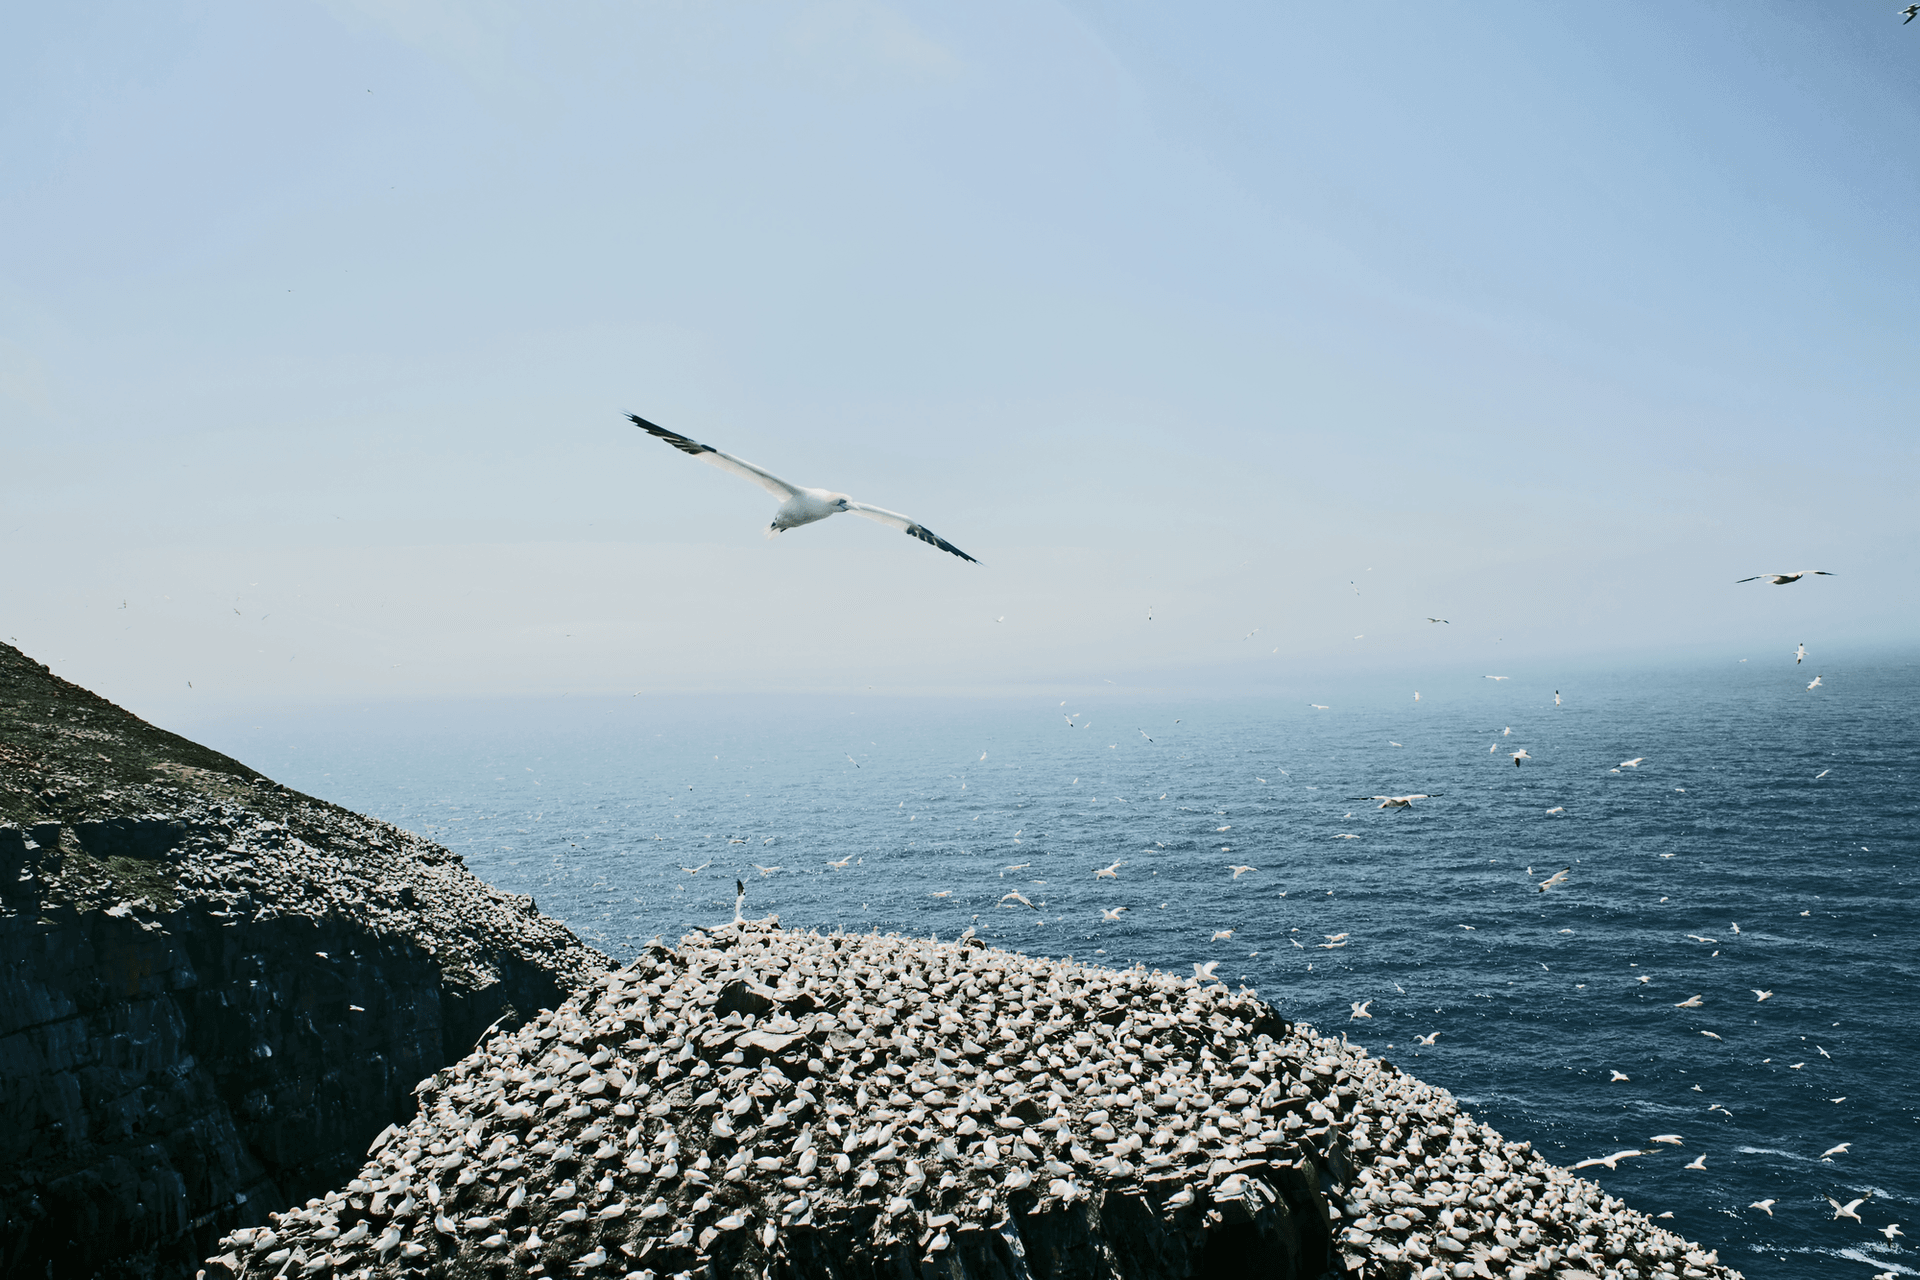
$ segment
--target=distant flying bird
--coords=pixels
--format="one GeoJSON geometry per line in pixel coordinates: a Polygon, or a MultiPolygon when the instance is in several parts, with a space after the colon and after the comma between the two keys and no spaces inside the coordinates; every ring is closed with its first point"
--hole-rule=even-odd
{"type": "Polygon", "coordinates": [[[1523,748],[1510,754],[1516,767],[1520,766],[1523,759],[1532,758],[1526,750],[1523,748]]]}
{"type": "Polygon", "coordinates": [[[900,530],[928,544],[973,563],[978,561],[907,517],[896,512],[855,502],[846,494],[792,484],[755,465],[629,414],[629,419],[639,428],[700,460],[760,485],[782,501],[766,531],[768,537],[847,511],[900,530]]]}
{"type": "Polygon", "coordinates": [[[683,872],[688,875],[695,875],[700,871],[711,865],[711,859],[697,867],[691,868],[682,867],[683,872]]]}
{"type": "Polygon", "coordinates": [[[1607,1156],[1589,1159],[1574,1164],[1571,1168],[1578,1169],[1603,1165],[1611,1170],[1617,1169],[1617,1161],[1628,1158],[1642,1156],[1651,1153],[1637,1149],[1630,1149],[1616,1152],[1607,1156]]]}
{"type": "Polygon", "coordinates": [[[927,895],[939,898],[946,898],[951,896],[952,890],[933,891],[927,895]]]}
{"type": "Polygon", "coordinates": [[[1890,1242],[1896,1237],[1906,1234],[1900,1228],[1900,1224],[1896,1223],[1891,1223],[1880,1229],[1882,1233],[1890,1242]]]}
{"type": "Polygon", "coordinates": [[[1107,867],[1096,869],[1093,874],[1098,878],[1110,878],[1117,879],[1117,873],[1119,868],[1127,864],[1123,861],[1117,860],[1107,867]]]}
{"type": "Polygon", "coordinates": [[[1409,808],[1414,800],[1439,797],[1440,793],[1417,793],[1408,795],[1396,796],[1377,795],[1353,798],[1382,801],[1376,808],[1382,809],[1393,808],[1409,808]]]}
{"type": "Polygon", "coordinates": [[[1869,1199],[1870,1195],[1854,1199],[1843,1206],[1838,1200],[1830,1196],[1825,1197],[1835,1210],[1834,1219],[1845,1217],[1850,1218],[1857,1222],[1863,1221],[1858,1217],[1857,1209],[1869,1199]]]}
{"type": "Polygon", "coordinates": [[[1916,16],[1920,16],[1920,4],[1911,4],[1899,12],[1904,15],[1902,26],[1912,22],[1916,16]]]}
{"type": "Polygon", "coordinates": [[[1610,1069],[1611,1077],[1610,1082],[1630,1082],[1630,1078],[1625,1074],[1620,1072],[1616,1069],[1610,1069]]]}
{"type": "Polygon", "coordinates": [[[1546,879],[1538,885],[1539,891],[1544,893],[1554,886],[1565,883],[1570,873],[1570,868],[1565,868],[1546,879]]]}
{"type": "Polygon", "coordinates": [[[1828,1149],[1821,1154],[1821,1159],[1827,1159],[1836,1154],[1845,1154],[1850,1146],[1850,1142],[1844,1142],[1828,1149]]]}
{"type": "Polygon", "coordinates": [[[1124,906],[1108,909],[1103,909],[1102,914],[1102,919],[1108,921],[1117,921],[1122,913],[1129,909],[1124,906]]]}
{"type": "Polygon", "coordinates": [[[1826,776],[1831,772],[1831,768],[1822,770],[1819,774],[1815,775],[1815,781],[1826,776]]]}
{"type": "Polygon", "coordinates": [[[1499,676],[1489,675],[1484,677],[1484,678],[1495,681],[1501,681],[1509,679],[1511,678],[1507,676],[1499,676]]]}
{"type": "Polygon", "coordinates": [[[1239,879],[1242,874],[1258,870],[1254,867],[1249,865],[1243,865],[1229,864],[1228,869],[1232,871],[1234,880],[1239,879]]]}
{"type": "Polygon", "coordinates": [[[1307,704],[1314,709],[1329,709],[1328,705],[1318,704],[1307,704]]]}
{"type": "Polygon", "coordinates": [[[1761,1002],[1771,998],[1774,993],[1770,990],[1750,989],[1756,994],[1757,1002],[1761,1002]]]}
{"type": "Polygon", "coordinates": [[[1821,686],[1823,682],[1821,677],[1817,675],[1806,687],[1811,690],[1821,686]]]}
{"type": "Polygon", "coordinates": [[[1351,1008],[1350,1020],[1361,1018],[1373,1018],[1368,1009],[1372,1000],[1362,1002],[1350,1002],[1351,1008]]]}
{"type": "Polygon", "coordinates": [[[1554,697],[1556,706],[1562,705],[1560,692],[1556,689],[1554,697]]]}
{"type": "Polygon", "coordinates": [[[1144,729],[1140,729],[1139,731],[1142,737],[1146,739],[1150,744],[1154,740],[1148,735],[1144,729]]]}
{"type": "Polygon", "coordinates": [[[1450,620],[1445,619],[1429,617],[1426,620],[1430,623],[1450,624],[1450,620]]]}
{"type": "Polygon", "coordinates": [[[1798,581],[1807,576],[1837,576],[1824,571],[1796,571],[1784,573],[1765,573],[1737,580],[1736,584],[1764,579],[1768,580],[1774,585],[1787,585],[1798,581]]]}
{"type": "Polygon", "coordinates": [[[1005,907],[1010,901],[1016,901],[1032,909],[1033,903],[1016,889],[1005,895],[998,904],[1005,907]]]}
{"type": "Polygon", "coordinates": [[[1546,811],[1549,815],[1563,813],[1565,811],[1564,806],[1557,806],[1546,811]]]}
{"type": "Polygon", "coordinates": [[[854,855],[849,855],[837,861],[829,861],[827,865],[836,869],[845,869],[852,862],[854,855]]]}
{"type": "Polygon", "coordinates": [[[1205,964],[1195,963],[1194,968],[1196,980],[1212,980],[1215,976],[1215,970],[1220,962],[1216,960],[1205,964]]]}
{"type": "Polygon", "coordinates": [[[1637,757],[1629,760],[1622,761],[1618,767],[1623,768],[1637,768],[1647,757],[1637,757]]]}
{"type": "Polygon", "coordinates": [[[1797,644],[1796,651],[1796,665],[1800,665],[1804,658],[1806,651],[1806,645],[1802,642],[1797,644]]]}
{"type": "Polygon", "coordinates": [[[1414,1038],[1417,1043],[1427,1047],[1432,1047],[1441,1033],[1436,1031],[1425,1036],[1420,1036],[1416,1034],[1414,1038]]]}
{"type": "Polygon", "coordinates": [[[1212,934],[1210,941],[1230,940],[1234,934],[1234,929],[1218,930],[1212,934]]]}
{"type": "Polygon", "coordinates": [[[1701,1170],[1705,1170],[1705,1154],[1698,1155],[1695,1160],[1681,1167],[1688,1169],[1701,1170]]]}
{"type": "Polygon", "coordinates": [[[1700,995],[1694,995],[1686,1000],[1675,1004],[1675,1008],[1693,1008],[1702,1007],[1703,1001],[1700,995]]]}
{"type": "Polygon", "coordinates": [[[1682,1136],[1677,1134],[1656,1135],[1650,1139],[1651,1142],[1672,1145],[1683,1145],[1682,1136]]]}
{"type": "Polygon", "coordinates": [[[764,877],[768,876],[781,870],[781,866],[763,866],[759,864],[752,864],[757,871],[764,877]]]}
{"type": "Polygon", "coordinates": [[[1770,1198],[1769,1199],[1752,1202],[1748,1207],[1761,1209],[1767,1213],[1770,1218],[1772,1215],[1772,1205],[1778,1202],[1774,1199],[1770,1198]]]}

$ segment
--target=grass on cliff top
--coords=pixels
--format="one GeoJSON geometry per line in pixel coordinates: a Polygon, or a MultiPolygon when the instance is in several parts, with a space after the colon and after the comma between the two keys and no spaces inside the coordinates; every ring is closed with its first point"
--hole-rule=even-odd
{"type": "Polygon", "coordinates": [[[295,794],[256,785],[267,781],[258,772],[226,756],[150,724],[93,693],[58,677],[11,645],[0,643],[0,823],[16,825],[175,810],[187,799],[241,804],[257,811],[284,809],[295,794]]]}

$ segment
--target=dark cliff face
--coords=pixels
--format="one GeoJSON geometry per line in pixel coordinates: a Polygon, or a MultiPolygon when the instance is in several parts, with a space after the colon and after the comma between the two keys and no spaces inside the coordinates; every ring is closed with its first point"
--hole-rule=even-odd
{"type": "Polygon", "coordinates": [[[150,726],[0,644],[0,1277],[191,1276],[218,1236],[337,1185],[364,1161],[368,1143],[387,1125],[413,1115],[415,1083],[467,1052],[495,1022],[510,1027],[561,1001],[607,962],[526,900],[486,886],[442,847],[275,785],[236,761],[150,726]]]}

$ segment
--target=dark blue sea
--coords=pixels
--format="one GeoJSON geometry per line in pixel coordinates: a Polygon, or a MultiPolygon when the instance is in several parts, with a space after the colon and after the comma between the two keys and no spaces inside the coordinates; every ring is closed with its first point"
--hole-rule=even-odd
{"type": "Polygon", "coordinates": [[[302,712],[180,727],[295,787],[441,840],[494,884],[526,894],[612,955],[732,916],[736,878],[746,882],[746,910],[795,926],[955,935],[970,926],[1007,948],[1185,971],[1205,960],[1281,1007],[1446,1087],[1481,1117],[1566,1164],[1680,1134],[1653,1155],[1585,1173],[1757,1278],[1920,1274],[1912,1238],[1883,1238],[1887,1223],[1920,1224],[1920,1000],[1916,1000],[1916,779],[1920,777],[1920,662],[1893,660],[1811,669],[1784,657],[1666,671],[1335,683],[1319,694],[1258,700],[1160,698],[1123,689],[973,700],[865,696],[572,698],[302,712]],[[1825,1197],[1866,1197],[1861,1224],[1835,1219],[1825,1197]],[[1429,794],[1398,811],[1358,796],[1429,794]]]}

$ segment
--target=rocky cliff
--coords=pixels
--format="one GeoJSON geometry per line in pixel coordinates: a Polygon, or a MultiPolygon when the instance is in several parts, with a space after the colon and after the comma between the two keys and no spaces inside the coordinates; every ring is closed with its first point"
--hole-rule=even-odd
{"type": "Polygon", "coordinates": [[[1737,1277],[1706,1253],[1463,1112],[1449,1095],[1212,979],[1024,956],[961,940],[807,933],[744,920],[651,950],[515,1033],[495,1035],[425,1087],[421,1115],[383,1135],[356,1176],[322,1198],[227,1238],[208,1264],[211,1280],[399,1280],[570,1274],[586,1280],[749,1280],[1316,1280],[1336,1276],[1415,1280],[1737,1277]]]}
{"type": "Polygon", "coordinates": [[[219,1237],[341,1184],[363,1162],[371,1138],[416,1113],[415,1084],[466,1053],[495,1023],[509,1028],[559,1003],[608,963],[532,903],[483,884],[443,847],[279,786],[238,762],[147,724],[0,644],[0,1277],[191,1276],[219,1237]]]}

